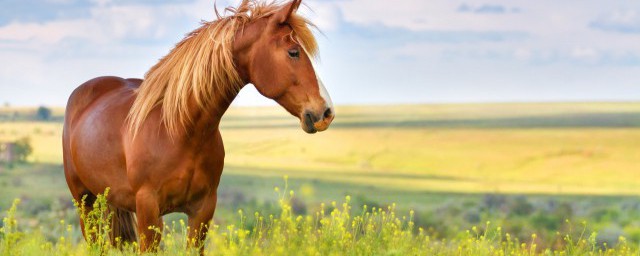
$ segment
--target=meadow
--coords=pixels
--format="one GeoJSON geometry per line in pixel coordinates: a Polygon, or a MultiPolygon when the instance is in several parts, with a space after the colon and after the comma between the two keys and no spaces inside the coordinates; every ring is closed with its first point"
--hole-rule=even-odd
{"type": "MultiPolygon", "coordinates": [[[[502,231],[494,240],[481,242],[485,254],[497,254],[488,248],[502,248],[505,234],[526,243],[525,249],[513,249],[518,253],[565,251],[571,246],[564,235],[579,243],[584,238],[592,253],[619,243],[622,236],[627,242],[621,245],[636,249],[640,240],[640,143],[640,103],[506,103],[498,104],[407,105],[379,106],[344,106],[337,108],[337,118],[329,131],[314,135],[303,134],[296,119],[279,108],[231,108],[221,124],[227,155],[215,220],[222,227],[233,224],[238,228],[238,209],[248,213],[259,212],[264,215],[282,216],[283,207],[273,188],[282,185],[282,176],[289,176],[289,187],[296,195],[288,201],[293,216],[311,216],[320,211],[322,202],[328,206],[349,196],[354,209],[350,219],[364,213],[362,205],[386,209],[393,204],[404,229],[417,241],[429,238],[429,243],[415,242],[407,247],[440,248],[444,254],[454,253],[466,243],[476,243],[484,233],[502,231]],[[409,222],[399,216],[408,216],[412,209],[414,230],[406,229],[409,222]],[[479,235],[465,238],[466,230],[473,234],[474,225],[479,235]],[[592,232],[599,234],[589,242],[592,232]]],[[[75,211],[67,191],[61,165],[62,109],[54,109],[52,121],[36,121],[31,118],[32,109],[0,109],[0,142],[29,136],[34,149],[28,163],[0,170],[0,210],[6,212],[15,197],[22,200],[17,213],[23,232],[40,232],[44,240],[57,241],[60,219],[74,226],[70,240],[81,245],[75,211]]],[[[165,217],[167,223],[184,219],[179,213],[165,217]]],[[[335,207],[325,210],[328,217],[335,207]]]]}

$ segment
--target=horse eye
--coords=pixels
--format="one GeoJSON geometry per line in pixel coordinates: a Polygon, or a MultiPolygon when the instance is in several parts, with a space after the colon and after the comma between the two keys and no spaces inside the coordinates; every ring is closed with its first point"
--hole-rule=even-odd
{"type": "Polygon", "coordinates": [[[299,58],[300,54],[299,50],[297,49],[290,49],[292,50],[288,50],[288,53],[291,58],[299,58]]]}

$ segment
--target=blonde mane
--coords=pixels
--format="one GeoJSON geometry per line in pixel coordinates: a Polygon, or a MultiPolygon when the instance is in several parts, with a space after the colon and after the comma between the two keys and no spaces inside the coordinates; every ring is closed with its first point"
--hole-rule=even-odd
{"type": "MultiPolygon", "coordinates": [[[[256,0],[243,0],[238,7],[226,9],[231,15],[222,17],[216,10],[217,20],[209,22],[203,22],[202,26],[190,33],[145,74],[145,79],[136,91],[137,95],[128,115],[128,128],[134,138],[149,115],[155,108],[160,107],[163,122],[171,136],[182,130],[187,129],[194,121],[193,113],[198,110],[205,114],[209,114],[217,99],[229,99],[237,94],[244,84],[236,70],[233,59],[232,46],[236,32],[246,24],[258,19],[271,15],[280,9],[281,5],[274,3],[266,3],[256,0]]],[[[292,36],[310,56],[317,56],[318,47],[314,36],[309,28],[312,24],[304,18],[293,13],[288,21],[293,31],[292,36]]]]}

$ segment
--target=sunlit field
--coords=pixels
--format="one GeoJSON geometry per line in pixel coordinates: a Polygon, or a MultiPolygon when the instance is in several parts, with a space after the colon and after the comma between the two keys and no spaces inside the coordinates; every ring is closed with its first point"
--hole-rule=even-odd
{"type": "MultiPolygon", "coordinates": [[[[640,139],[640,104],[575,103],[568,104],[427,105],[409,106],[343,107],[337,109],[338,116],[330,131],[315,135],[308,135],[301,131],[296,119],[278,108],[233,108],[226,116],[221,128],[227,153],[225,173],[241,175],[279,177],[286,175],[297,178],[314,179],[412,191],[424,191],[502,193],[640,195],[640,173],[632,170],[640,170],[638,143],[640,139]]],[[[34,149],[33,162],[55,164],[61,164],[61,122],[33,122],[20,121],[0,123],[0,141],[26,136],[32,138],[34,149]]]]}
{"type": "MultiPolygon", "coordinates": [[[[533,103],[529,104],[475,104],[376,106],[338,106],[336,120],[328,131],[313,135],[304,134],[296,119],[279,108],[231,108],[220,125],[226,149],[225,169],[219,191],[220,199],[215,219],[218,226],[208,244],[208,253],[216,252],[251,254],[252,247],[232,249],[243,241],[256,244],[252,237],[231,239],[220,234],[240,232],[238,210],[243,210],[250,220],[255,212],[280,218],[283,211],[280,197],[274,191],[274,186],[282,186],[282,176],[289,176],[288,186],[296,195],[286,204],[292,206],[291,219],[313,217],[325,206],[325,216],[331,216],[332,209],[339,209],[346,195],[351,197],[351,215],[343,220],[346,224],[363,213],[362,205],[387,210],[394,202],[399,234],[407,235],[407,244],[395,242],[399,247],[385,246],[374,248],[376,253],[400,255],[413,252],[405,248],[420,248],[420,252],[447,254],[523,254],[551,252],[594,252],[614,248],[609,254],[634,254],[640,240],[640,123],[640,103],[533,103]],[[517,241],[514,248],[505,247],[507,234],[517,241]],[[408,228],[411,209],[413,228],[408,228]],[[337,207],[330,206],[332,201],[338,201],[337,207]],[[228,225],[236,228],[229,232],[228,225]]],[[[72,254],[82,252],[76,214],[66,187],[61,162],[62,109],[54,109],[52,121],[34,121],[28,118],[33,109],[0,109],[0,138],[0,142],[29,136],[34,150],[27,163],[8,168],[0,167],[0,208],[4,217],[14,198],[21,198],[16,218],[22,231],[36,233],[55,247],[61,233],[60,220],[72,225],[68,250],[72,254]]],[[[349,242],[350,250],[335,245],[295,244],[310,254],[361,254],[360,239],[349,242]]],[[[312,236],[322,228],[306,222],[297,233],[312,236]]],[[[184,215],[172,214],[165,218],[166,224],[184,219],[184,215]]],[[[264,254],[278,254],[278,247],[262,247],[264,254]]],[[[359,233],[348,228],[339,236],[359,233]]],[[[283,239],[280,233],[263,239],[283,239]]],[[[184,248],[183,243],[174,244],[167,248],[184,248]]],[[[252,235],[253,226],[244,228],[252,235]]]]}

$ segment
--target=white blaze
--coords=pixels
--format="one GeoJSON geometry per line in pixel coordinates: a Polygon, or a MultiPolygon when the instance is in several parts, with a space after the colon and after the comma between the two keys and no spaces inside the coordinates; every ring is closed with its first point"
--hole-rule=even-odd
{"type": "Polygon", "coordinates": [[[317,79],[319,88],[319,92],[321,96],[325,101],[326,103],[326,107],[331,109],[331,110],[334,114],[334,110],[332,101],[329,94],[320,78],[318,76],[317,79]]]}

